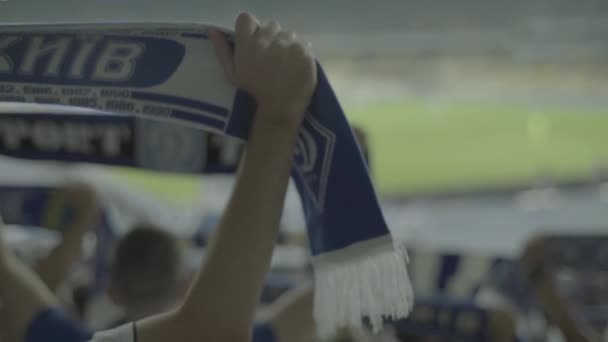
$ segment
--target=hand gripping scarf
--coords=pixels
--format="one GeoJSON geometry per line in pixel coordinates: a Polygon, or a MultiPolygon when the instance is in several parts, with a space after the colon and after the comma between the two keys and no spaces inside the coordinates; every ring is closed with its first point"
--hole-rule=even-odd
{"type": "MultiPolygon", "coordinates": [[[[93,108],[98,112],[84,114],[74,120],[90,120],[88,128],[98,123],[140,117],[175,123],[205,131],[217,133],[246,141],[256,105],[251,97],[226,82],[207,35],[209,26],[182,24],[114,24],[0,26],[0,102],[21,102],[93,108]]],[[[322,68],[318,64],[318,84],[299,133],[292,175],[300,195],[312,251],[315,274],[315,316],[320,337],[331,336],[339,327],[360,325],[365,317],[377,331],[381,328],[384,319],[405,317],[411,309],[413,297],[406,266],[408,259],[405,249],[393,241],[384,219],[364,161],[349,124],[322,68]]],[[[3,148],[9,148],[25,146],[31,149],[22,156],[28,158],[77,161],[82,154],[92,162],[91,151],[114,151],[116,139],[94,140],[95,133],[77,129],[78,125],[52,124],[37,125],[35,115],[21,113],[15,127],[3,126],[3,148]],[[43,130],[52,126],[52,137],[43,130]]],[[[133,146],[121,146],[131,153],[123,164],[146,167],[145,156],[155,153],[151,150],[134,158],[133,146]]],[[[204,172],[204,163],[184,164],[185,172],[204,172]]],[[[112,132],[119,138],[129,133],[112,132]]],[[[71,119],[63,114],[57,120],[71,119]]],[[[48,115],[45,120],[53,120],[53,115],[48,115]]]]}

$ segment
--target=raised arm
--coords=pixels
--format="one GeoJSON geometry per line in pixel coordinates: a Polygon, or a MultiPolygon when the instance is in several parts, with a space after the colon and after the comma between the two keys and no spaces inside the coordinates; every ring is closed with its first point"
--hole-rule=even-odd
{"type": "Polygon", "coordinates": [[[547,240],[541,237],[538,237],[528,243],[524,251],[522,259],[526,267],[529,271],[529,277],[532,284],[532,289],[536,297],[547,314],[551,322],[557,325],[565,336],[567,341],[578,342],[584,342],[599,341],[600,337],[586,324],[575,317],[568,306],[567,302],[559,295],[555,284],[551,277],[545,258],[547,254],[547,240]]]}
{"type": "Polygon", "coordinates": [[[52,292],[65,280],[70,269],[74,262],[80,255],[83,237],[97,221],[98,215],[98,206],[94,191],[86,185],[78,184],[70,184],[62,190],[68,201],[76,210],[76,215],[70,226],[65,229],[62,240],[37,266],[35,272],[16,258],[4,243],[0,231],[0,300],[3,304],[0,316],[3,322],[2,336],[9,341],[20,341],[35,317],[46,309],[59,308],[59,302],[52,292]]]}
{"type": "Polygon", "coordinates": [[[2,319],[6,321],[4,323],[12,328],[11,333],[18,337],[24,336],[26,328],[37,314],[46,308],[58,306],[58,301],[51,291],[40,280],[37,275],[26,266],[8,249],[3,238],[4,233],[3,231],[4,225],[0,221],[0,300],[2,303],[3,312],[2,319]]]}
{"type": "Polygon", "coordinates": [[[257,105],[254,122],[233,193],[210,245],[206,259],[183,305],[176,312],[137,323],[140,342],[249,341],[256,309],[265,275],[269,268],[273,247],[276,240],[298,131],[316,84],[316,69],[314,59],[305,45],[297,41],[294,34],[282,30],[275,21],[260,25],[254,17],[248,14],[241,14],[237,20],[234,55],[221,33],[213,32],[211,38],[218,56],[226,71],[226,77],[237,87],[243,89],[255,97],[257,105]]]}
{"type": "Polygon", "coordinates": [[[63,229],[62,234],[62,238],[59,244],[51,250],[49,254],[36,265],[36,270],[42,280],[51,290],[56,291],[58,287],[66,278],[75,261],[80,257],[84,237],[92,229],[94,229],[99,219],[99,203],[94,189],[88,185],[76,183],[77,184],[69,184],[60,190],[70,206],[75,210],[75,215],[68,226],[63,229]]]}

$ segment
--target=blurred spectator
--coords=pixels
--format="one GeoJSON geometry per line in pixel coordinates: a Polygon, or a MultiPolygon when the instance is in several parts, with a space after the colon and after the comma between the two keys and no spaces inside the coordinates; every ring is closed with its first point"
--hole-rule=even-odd
{"type": "Polygon", "coordinates": [[[540,303],[551,322],[559,327],[564,336],[567,341],[580,342],[600,341],[600,337],[584,322],[576,317],[568,303],[558,292],[554,277],[552,275],[548,258],[549,254],[548,238],[539,237],[530,241],[526,246],[523,253],[522,260],[526,267],[529,281],[532,288],[533,292],[540,303]]]}
{"type": "MultiPolygon", "coordinates": [[[[53,199],[61,199],[57,213],[61,216],[69,213],[67,226],[51,227],[56,231],[61,232],[62,236],[58,244],[43,258],[35,262],[34,269],[44,284],[53,291],[57,291],[66,280],[76,261],[80,258],[84,238],[88,232],[95,228],[100,217],[100,206],[97,194],[91,186],[83,183],[70,183],[58,189],[54,195],[53,199]]],[[[2,307],[2,303],[0,300],[0,320],[2,324],[0,331],[0,339],[7,341],[17,341],[22,339],[17,338],[18,333],[11,323],[11,312],[2,307]]],[[[62,303],[73,312],[78,312],[78,308],[72,308],[72,303],[62,303]]]]}
{"type": "Polygon", "coordinates": [[[124,310],[126,317],[115,323],[112,327],[143,318],[172,308],[176,301],[181,299],[188,287],[181,285],[185,276],[181,247],[178,240],[169,233],[152,225],[139,225],[124,236],[117,244],[111,264],[109,286],[108,292],[113,301],[124,310]]]}
{"type": "MultiPolygon", "coordinates": [[[[108,292],[113,301],[124,310],[125,317],[112,324],[109,328],[117,327],[127,322],[138,320],[152,315],[170,310],[180,302],[188,289],[191,277],[185,266],[184,254],[179,241],[167,231],[153,225],[143,224],[137,226],[123,237],[117,244],[111,266],[108,292]]],[[[312,312],[313,291],[308,285],[287,292],[265,310],[254,332],[254,342],[280,341],[291,342],[315,342],[315,329],[312,312]]]]}

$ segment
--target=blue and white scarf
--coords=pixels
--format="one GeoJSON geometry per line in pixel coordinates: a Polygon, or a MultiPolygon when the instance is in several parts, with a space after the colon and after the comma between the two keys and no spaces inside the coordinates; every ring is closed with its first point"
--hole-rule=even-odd
{"type": "MultiPolygon", "coordinates": [[[[0,26],[0,102],[20,102],[50,104],[92,108],[102,113],[115,113],[177,123],[190,127],[230,136],[246,142],[256,104],[251,97],[227,83],[207,37],[209,26],[177,24],[113,24],[0,26]]],[[[407,270],[408,255],[401,245],[394,244],[382,214],[366,167],[350,126],[320,65],[318,69],[318,84],[299,134],[292,175],[301,197],[312,250],[315,273],[315,313],[320,337],[331,336],[339,326],[361,326],[363,317],[367,317],[376,330],[380,330],[384,318],[399,318],[407,316],[413,303],[413,296],[407,270]]],[[[55,136],[55,150],[45,152],[61,151],[69,143],[55,136]]],[[[60,153],[52,159],[71,160],[60,153]]],[[[42,134],[34,129],[30,134],[42,134]]]]}

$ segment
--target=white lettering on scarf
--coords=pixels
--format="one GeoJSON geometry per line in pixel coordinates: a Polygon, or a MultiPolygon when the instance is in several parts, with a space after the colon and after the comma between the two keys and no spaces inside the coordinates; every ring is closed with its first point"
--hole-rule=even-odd
{"type": "Polygon", "coordinates": [[[92,63],[93,67],[90,78],[94,80],[107,81],[124,81],[130,79],[136,68],[136,62],[145,50],[145,46],[141,43],[117,40],[106,41],[98,57],[92,56],[93,50],[102,40],[89,37],[81,38],[61,37],[51,40],[43,36],[30,36],[23,56],[14,57],[21,63],[16,71],[15,63],[5,51],[24,38],[17,35],[0,36],[0,37],[0,73],[10,74],[16,72],[21,75],[34,75],[40,62],[44,62],[42,76],[57,78],[61,77],[62,66],[68,64],[67,77],[73,79],[80,79],[85,78],[85,66],[92,63]],[[68,51],[74,44],[78,44],[77,49],[73,58],[68,59],[68,51]],[[90,58],[96,58],[93,62],[90,58]]]}
{"type": "Polygon", "coordinates": [[[83,40],[81,46],[72,62],[68,75],[69,78],[75,79],[79,79],[84,78],[84,67],[92,52],[97,43],[96,39],[89,39],[87,40],[83,40]]]}
{"type": "Polygon", "coordinates": [[[9,73],[13,72],[13,62],[8,55],[1,51],[5,50],[21,39],[20,37],[16,36],[6,36],[4,37],[0,37],[0,73],[9,73]]]}
{"type": "Polygon", "coordinates": [[[135,70],[136,64],[136,60],[141,56],[145,49],[145,45],[136,43],[120,41],[109,41],[98,59],[92,78],[96,80],[111,81],[122,81],[130,79],[135,70]]]}
{"type": "Polygon", "coordinates": [[[99,141],[101,152],[105,157],[115,157],[120,155],[122,143],[130,138],[131,133],[127,125],[105,124],[61,123],[48,120],[29,122],[25,120],[10,119],[0,121],[0,137],[5,148],[10,151],[18,151],[26,141],[30,141],[37,150],[44,152],[53,152],[64,151],[68,153],[94,154],[96,152],[92,145],[93,141],[99,141]]]}
{"type": "Polygon", "coordinates": [[[46,42],[43,36],[34,36],[30,38],[28,48],[20,65],[19,74],[30,75],[34,74],[35,67],[40,58],[50,56],[49,60],[46,65],[43,75],[55,77],[59,76],[61,64],[64,60],[71,42],[70,38],[63,37],[51,42],[46,42]]]}

